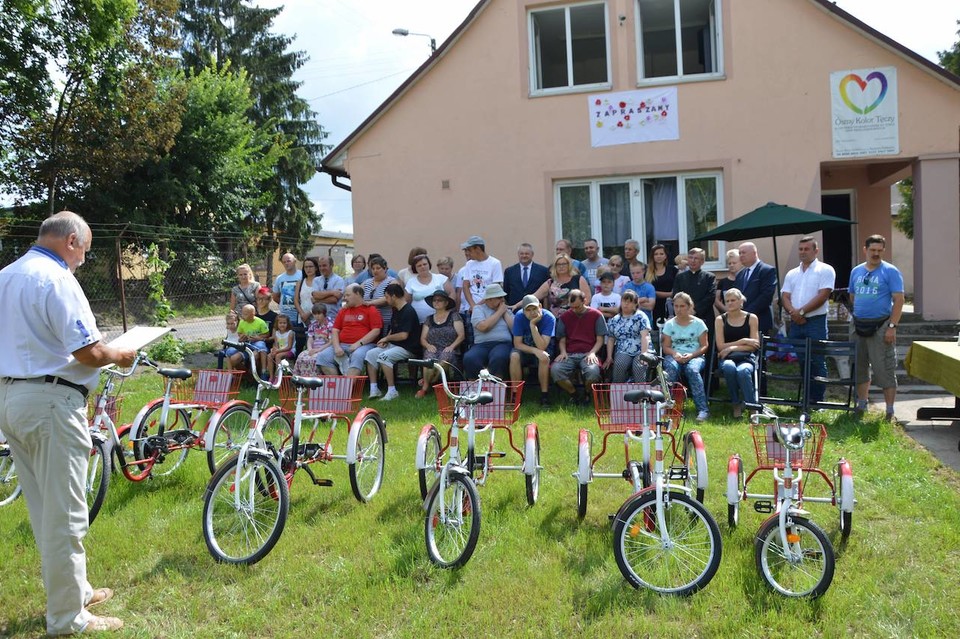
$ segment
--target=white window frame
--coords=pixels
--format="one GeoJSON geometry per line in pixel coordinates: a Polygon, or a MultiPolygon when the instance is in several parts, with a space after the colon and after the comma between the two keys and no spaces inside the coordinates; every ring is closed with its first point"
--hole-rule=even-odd
{"type": "MultiPolygon", "coordinates": [[[[554,182],[554,205],[556,237],[555,242],[563,236],[560,190],[565,187],[590,186],[590,220],[591,228],[587,236],[597,239],[600,246],[605,246],[600,209],[600,185],[607,184],[630,183],[631,209],[629,214],[631,226],[631,238],[646,238],[646,218],[642,193],[642,181],[659,178],[677,178],[678,212],[682,212],[682,216],[678,223],[678,241],[681,254],[686,254],[689,248],[689,237],[686,219],[686,196],[685,181],[689,179],[715,178],[717,186],[717,226],[725,223],[724,199],[725,187],[723,172],[719,170],[708,171],[660,173],[618,176],[608,176],[590,179],[573,179],[554,182]]],[[[724,240],[718,240],[717,259],[704,264],[703,268],[713,271],[726,270],[725,256],[726,244],[724,240]]],[[[638,260],[647,261],[647,252],[649,248],[642,239],[638,260]]]]}
{"type": "Polygon", "coordinates": [[[551,6],[528,9],[527,19],[529,50],[529,97],[536,97],[552,95],[589,92],[612,88],[612,71],[611,66],[609,6],[607,0],[592,0],[584,2],[574,3],[558,6],[551,6]],[[602,5],[604,18],[606,72],[607,82],[577,85],[573,84],[573,66],[570,9],[589,5],[602,5]],[[535,13],[551,10],[565,9],[565,30],[567,50],[567,66],[568,86],[558,87],[544,89],[537,88],[540,51],[535,33],[533,17],[535,13]]]}
{"type": "Polygon", "coordinates": [[[644,0],[633,0],[636,18],[635,25],[637,72],[637,86],[651,86],[691,82],[712,81],[724,78],[723,26],[722,21],[722,0],[711,0],[714,4],[714,18],[711,27],[715,36],[715,51],[716,71],[706,73],[688,74],[683,74],[682,45],[680,15],[679,5],[681,0],[674,0],[674,17],[677,65],[678,74],[671,76],[660,76],[652,78],[643,77],[644,61],[642,27],[640,16],[640,3],[644,0]]]}

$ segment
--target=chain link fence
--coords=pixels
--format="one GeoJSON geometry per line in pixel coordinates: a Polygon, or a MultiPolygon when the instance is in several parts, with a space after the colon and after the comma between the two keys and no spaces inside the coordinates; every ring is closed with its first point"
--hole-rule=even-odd
{"type": "MultiPolygon", "coordinates": [[[[155,243],[159,258],[169,266],[162,276],[162,291],[174,314],[166,324],[177,329],[176,336],[188,344],[222,339],[225,334],[224,318],[229,308],[230,289],[236,282],[235,269],[237,264],[247,262],[266,282],[267,255],[252,253],[239,233],[229,234],[201,233],[184,230],[176,233],[154,228],[131,229],[120,225],[92,225],[94,243],[85,263],[76,273],[90,303],[105,339],[110,339],[137,325],[156,325],[158,303],[152,293],[150,276],[161,270],[149,260],[149,246],[155,243]]],[[[36,240],[39,223],[25,222],[0,229],[0,269],[24,254],[36,240]]]]}

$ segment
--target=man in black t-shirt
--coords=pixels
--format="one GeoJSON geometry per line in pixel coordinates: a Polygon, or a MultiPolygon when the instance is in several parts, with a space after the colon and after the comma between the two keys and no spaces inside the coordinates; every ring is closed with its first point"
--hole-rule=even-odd
{"type": "Polygon", "coordinates": [[[378,341],[376,347],[368,352],[365,358],[370,384],[370,397],[374,398],[382,396],[378,387],[378,371],[382,369],[388,388],[381,401],[389,401],[397,398],[399,394],[395,387],[394,365],[398,363],[421,355],[422,348],[420,344],[421,327],[416,311],[406,302],[404,290],[397,282],[387,285],[384,293],[387,303],[393,308],[388,333],[378,341]]]}

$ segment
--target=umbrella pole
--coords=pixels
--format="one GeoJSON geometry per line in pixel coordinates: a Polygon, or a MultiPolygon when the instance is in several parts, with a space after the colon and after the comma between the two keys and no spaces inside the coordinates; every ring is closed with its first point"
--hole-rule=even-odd
{"type": "Polygon", "coordinates": [[[772,238],[773,242],[775,264],[777,283],[777,289],[778,311],[777,315],[778,323],[782,325],[782,317],[783,313],[782,298],[779,269],[779,262],[777,244],[777,237],[775,234],[772,238]]]}

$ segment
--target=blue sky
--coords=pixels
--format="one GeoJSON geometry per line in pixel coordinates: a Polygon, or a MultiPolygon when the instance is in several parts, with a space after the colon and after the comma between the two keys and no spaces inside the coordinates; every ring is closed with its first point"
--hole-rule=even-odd
{"type": "MultiPolygon", "coordinates": [[[[429,34],[440,44],[463,20],[475,4],[474,0],[258,0],[260,6],[285,6],[275,23],[277,31],[296,36],[294,48],[306,51],[311,59],[296,76],[305,83],[299,92],[318,114],[318,119],[330,133],[328,142],[333,145],[340,143],[407,77],[429,56],[429,40],[425,37],[399,37],[391,33],[396,27],[429,34]]],[[[837,5],[895,40],[936,62],[936,52],[950,48],[957,39],[960,4],[953,0],[836,0],[837,5]]],[[[324,213],[323,226],[326,230],[352,232],[353,224],[350,194],[331,185],[328,175],[318,175],[306,187],[317,209],[324,213]]]]}

